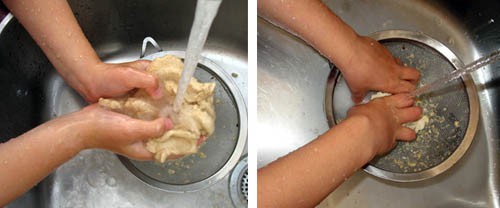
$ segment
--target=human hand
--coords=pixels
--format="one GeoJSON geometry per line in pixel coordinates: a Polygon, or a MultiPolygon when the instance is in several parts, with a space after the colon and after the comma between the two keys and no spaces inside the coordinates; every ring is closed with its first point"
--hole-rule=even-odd
{"type": "Polygon", "coordinates": [[[79,74],[77,80],[81,83],[72,86],[88,101],[94,103],[101,97],[115,97],[120,96],[135,88],[144,88],[149,95],[154,98],[157,98],[162,96],[157,79],[152,75],[147,73],[146,70],[150,62],[145,60],[136,61],[118,64],[109,64],[100,62],[93,67],[82,73],[79,74]]]}
{"type": "Polygon", "coordinates": [[[415,69],[401,65],[399,60],[391,55],[391,54],[386,48],[376,41],[368,37],[358,36],[357,40],[353,41],[353,48],[348,62],[339,66],[352,94],[352,98],[355,103],[361,102],[369,90],[386,92],[394,94],[401,93],[406,93],[414,90],[419,77],[419,72],[415,69]]]}
{"type": "Polygon", "coordinates": [[[172,128],[173,124],[168,118],[161,118],[151,121],[147,121],[134,119],[122,114],[106,110],[95,104],[85,107],[85,108],[80,111],[58,118],[68,125],[73,125],[70,133],[76,136],[78,142],[80,143],[81,149],[86,149],[97,148],[106,149],[131,158],[141,160],[153,160],[153,154],[146,149],[145,143],[148,139],[158,137],[164,134],[164,132],[172,128]]]}
{"type": "Polygon", "coordinates": [[[380,155],[389,151],[396,146],[396,140],[411,141],[416,137],[416,133],[411,129],[401,125],[405,123],[418,120],[420,118],[422,111],[420,107],[413,107],[414,99],[407,94],[399,94],[396,95],[375,99],[366,104],[358,105],[355,106],[348,111],[347,117],[357,117],[366,118],[368,125],[368,141],[373,141],[372,145],[375,154],[380,155]]]}

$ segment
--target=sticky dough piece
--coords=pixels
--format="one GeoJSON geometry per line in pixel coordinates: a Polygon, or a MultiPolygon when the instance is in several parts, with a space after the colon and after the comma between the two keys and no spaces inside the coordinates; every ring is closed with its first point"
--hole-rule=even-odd
{"type": "MultiPolygon", "coordinates": [[[[429,124],[429,119],[427,115],[423,115],[419,120],[413,122],[407,123],[403,126],[409,127],[408,128],[412,129],[417,133],[423,129],[424,129],[427,124],[428,122],[429,124]]],[[[372,100],[378,98],[384,97],[392,95],[393,94],[381,92],[377,92],[377,93],[371,95],[370,100],[372,100]]]]}
{"type": "Polygon", "coordinates": [[[182,73],[183,63],[179,58],[169,55],[152,60],[148,68],[147,72],[156,76],[163,87],[163,97],[157,101],[153,99],[142,89],[120,98],[107,99],[103,98],[99,98],[99,105],[109,109],[138,119],[149,120],[154,120],[164,113],[173,120],[174,124],[173,128],[160,137],[156,138],[152,138],[147,142],[146,147],[149,151],[153,153],[157,161],[164,162],[170,155],[186,155],[196,153],[199,147],[196,143],[201,136],[208,138],[214,131],[215,111],[214,112],[213,98],[215,87],[215,83],[201,83],[194,78],[191,79],[184,99],[184,102],[178,114],[174,114],[172,110],[173,102],[177,93],[178,82],[182,73]]]}

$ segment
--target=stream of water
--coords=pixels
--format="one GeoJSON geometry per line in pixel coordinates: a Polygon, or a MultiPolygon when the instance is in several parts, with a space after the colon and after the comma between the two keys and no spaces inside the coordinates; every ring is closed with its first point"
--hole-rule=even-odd
{"type": "Polygon", "coordinates": [[[185,94],[189,83],[195,71],[198,62],[200,57],[201,52],[206,41],[212,23],[218,11],[218,9],[222,0],[198,0],[196,7],[195,16],[191,30],[185,55],[183,72],[179,81],[176,98],[175,99],[173,109],[174,107],[174,112],[178,112],[183,103],[185,94]]]}
{"type": "Polygon", "coordinates": [[[410,96],[416,97],[423,94],[439,88],[456,79],[466,74],[470,73],[479,69],[489,64],[496,62],[500,60],[500,50],[493,52],[488,55],[481,58],[477,60],[462,68],[456,70],[449,74],[447,74],[434,81],[429,84],[426,84],[412,92],[410,96]]]}

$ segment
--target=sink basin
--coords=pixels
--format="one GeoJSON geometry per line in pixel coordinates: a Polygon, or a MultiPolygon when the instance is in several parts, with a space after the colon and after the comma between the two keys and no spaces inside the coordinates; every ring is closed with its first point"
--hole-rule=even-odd
{"type": "MultiPolygon", "coordinates": [[[[499,188],[500,168],[497,164],[500,157],[499,120],[498,104],[500,72],[496,69],[500,64],[495,64],[471,74],[479,96],[480,108],[480,117],[475,139],[461,160],[446,172],[433,178],[418,182],[404,183],[393,182],[377,178],[362,171],[356,173],[323,201],[318,207],[500,207],[499,188]]],[[[311,141],[329,129],[324,104],[327,79],[331,71],[327,60],[301,40],[259,18],[258,23],[258,134],[255,139],[258,144],[258,166],[261,167],[311,141]]],[[[497,22],[500,3],[495,1],[406,1],[386,0],[364,1],[342,0],[326,0],[325,3],[348,24],[352,26],[359,34],[366,35],[385,30],[403,30],[421,32],[443,43],[451,50],[466,64],[500,47],[500,26],[497,22]]]]}
{"type": "MultiPolygon", "coordinates": [[[[168,193],[151,187],[142,182],[126,169],[114,153],[102,150],[85,150],[61,166],[31,190],[6,207],[207,207],[232,207],[230,188],[230,174],[208,188],[196,192],[180,194],[168,193]]],[[[64,83],[42,52],[23,28],[11,15],[7,15],[0,24],[0,94],[2,98],[0,105],[0,139],[4,142],[48,120],[79,109],[87,105],[81,97],[64,83]]],[[[147,36],[153,37],[165,51],[185,51],[195,9],[195,1],[127,1],[116,0],[100,1],[92,1],[82,0],[69,2],[84,32],[103,61],[112,63],[136,60],[140,57],[142,41],[147,36]]],[[[233,75],[234,80],[247,104],[247,1],[224,1],[214,22],[202,55],[233,75]]],[[[150,49],[146,54],[157,52],[150,49]]],[[[243,155],[246,155],[246,146],[243,155]]]]}

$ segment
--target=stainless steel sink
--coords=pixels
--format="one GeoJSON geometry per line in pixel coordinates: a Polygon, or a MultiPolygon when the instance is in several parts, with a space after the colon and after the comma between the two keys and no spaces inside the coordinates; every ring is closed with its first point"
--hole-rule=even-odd
{"type": "MultiPolygon", "coordinates": [[[[318,207],[500,207],[499,189],[500,185],[500,167],[497,163],[500,157],[499,118],[500,71],[496,69],[500,64],[495,64],[472,75],[479,95],[480,105],[480,122],[474,140],[468,151],[457,164],[443,174],[421,182],[403,183],[392,182],[377,178],[362,171],[359,171],[325,199],[318,207]]],[[[330,70],[327,60],[301,40],[259,18],[258,23],[258,136],[254,138],[259,145],[258,152],[258,167],[263,166],[309,142],[329,129],[323,105],[327,80],[330,70]]],[[[325,2],[331,9],[360,34],[367,35],[378,31],[394,29],[421,32],[443,43],[450,49],[466,64],[500,47],[500,1],[407,1],[385,0],[366,1],[344,0],[326,0],[325,2]]]]}
{"type": "MultiPolygon", "coordinates": [[[[155,189],[143,183],[125,168],[113,153],[102,150],[85,150],[57,169],[35,187],[6,207],[233,207],[230,195],[230,175],[208,188],[197,192],[180,194],[169,193],[155,189]]],[[[11,15],[7,15],[0,24],[0,95],[3,99],[0,103],[0,138],[3,142],[24,132],[45,121],[79,109],[86,105],[80,96],[67,86],[57,74],[43,53],[17,21],[11,15]]],[[[107,62],[125,62],[139,59],[142,41],[147,36],[152,36],[167,51],[184,51],[194,15],[195,1],[170,0],[166,1],[156,1],[114,0],[100,1],[83,0],[69,2],[86,35],[102,59],[107,62]]],[[[214,62],[232,75],[247,104],[247,1],[224,1],[214,22],[202,55],[214,62]]]]}

